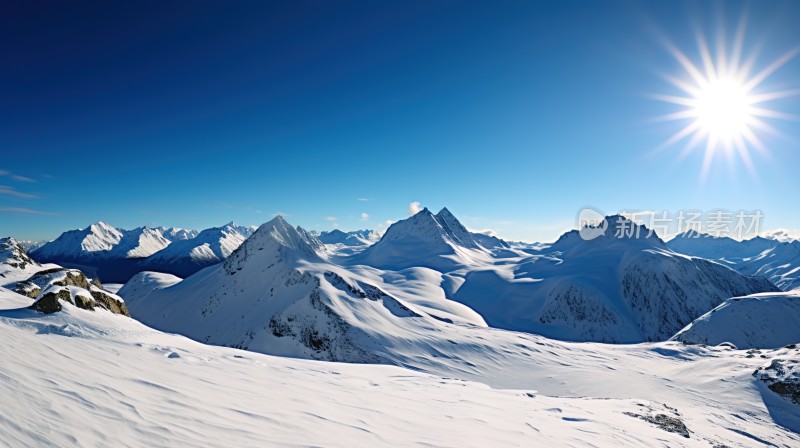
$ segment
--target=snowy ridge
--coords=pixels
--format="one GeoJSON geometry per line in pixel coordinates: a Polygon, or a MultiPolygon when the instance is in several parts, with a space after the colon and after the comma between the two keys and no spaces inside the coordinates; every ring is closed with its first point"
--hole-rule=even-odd
{"type": "Polygon", "coordinates": [[[170,273],[183,277],[190,275],[205,267],[221,262],[237,249],[247,237],[253,233],[253,229],[249,227],[238,226],[231,222],[221,227],[212,228],[201,231],[196,237],[190,239],[176,241],[139,263],[141,270],[146,270],[170,273]]]}
{"type": "Polygon", "coordinates": [[[728,299],[722,304],[697,319],[670,339],[693,344],[717,345],[724,342],[731,343],[740,349],[754,349],[775,348],[800,343],[800,291],[784,293],[766,293],[728,299]]]}
{"type": "Polygon", "coordinates": [[[177,228],[157,227],[140,227],[132,230],[116,229],[103,222],[99,222],[84,229],[65,232],[55,240],[45,244],[33,251],[32,258],[44,262],[56,262],[63,265],[81,269],[93,276],[100,277],[109,282],[124,282],[137,273],[146,270],[159,270],[187,276],[206,266],[220,262],[231,253],[254,231],[255,227],[241,226],[230,223],[222,227],[207,229],[201,232],[177,228]]]}
{"type": "Polygon", "coordinates": [[[8,237],[0,239],[0,264],[7,266],[6,269],[11,268],[25,270],[31,267],[37,267],[38,263],[31,259],[23,248],[15,239],[8,237]]]}
{"type": "Polygon", "coordinates": [[[101,257],[106,255],[119,244],[123,237],[123,232],[101,221],[83,229],[73,230],[65,232],[55,240],[36,249],[32,254],[37,259],[44,261],[56,261],[60,258],[65,257],[77,258],[82,257],[101,257]]]}
{"type": "Polygon", "coordinates": [[[321,242],[325,244],[334,245],[340,244],[346,246],[367,246],[372,244],[381,238],[374,230],[360,230],[345,232],[338,229],[333,230],[320,232],[318,237],[321,242]]]}
{"type": "Polygon", "coordinates": [[[670,248],[678,252],[706,258],[719,261],[745,274],[766,277],[783,291],[788,291],[800,286],[800,241],[790,238],[782,238],[774,239],[758,237],[747,240],[739,241],[726,237],[716,237],[691,231],[680,235],[667,243],[670,248]]]}

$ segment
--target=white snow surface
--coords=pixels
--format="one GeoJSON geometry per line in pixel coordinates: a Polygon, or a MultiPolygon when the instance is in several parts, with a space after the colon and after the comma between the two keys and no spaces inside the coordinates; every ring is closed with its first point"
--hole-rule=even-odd
{"type": "MultiPolygon", "coordinates": [[[[122,316],[82,310],[66,304],[62,312],[44,316],[23,308],[31,300],[0,288],[0,332],[5,340],[0,346],[1,445],[6,446],[348,446],[635,446],[790,446],[800,444],[800,436],[786,428],[797,423],[798,407],[773,396],[750,374],[766,359],[746,357],[744,352],[667,343],[632,346],[564,343],[534,336],[483,328],[443,324],[437,337],[446,351],[431,353],[409,340],[407,358],[430,370],[431,374],[392,366],[345,364],[284,358],[201,344],[176,335],[162,333],[122,316]],[[680,419],[689,430],[689,439],[628,414],[652,416],[662,414],[680,419]],[[462,335],[471,334],[472,345],[462,335]]],[[[771,356],[788,356],[786,349],[767,353],[771,356]]]]}
{"type": "Polygon", "coordinates": [[[724,342],[733,343],[738,349],[763,348],[774,348],[800,343],[800,291],[795,292],[754,294],[748,296],[731,298],[699,318],[675,335],[672,339],[686,343],[718,345],[724,342]]]}

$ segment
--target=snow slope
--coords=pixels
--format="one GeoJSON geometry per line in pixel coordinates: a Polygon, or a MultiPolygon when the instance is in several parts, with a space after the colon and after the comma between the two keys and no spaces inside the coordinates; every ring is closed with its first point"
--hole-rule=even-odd
{"type": "Polygon", "coordinates": [[[672,339],[687,343],[716,345],[727,341],[740,349],[759,348],[776,348],[791,344],[800,343],[800,291],[783,293],[766,293],[728,299],[722,304],[697,319],[688,326],[675,335],[672,339]]]}
{"type": "MultiPolygon", "coordinates": [[[[601,446],[790,446],[800,443],[800,436],[786,428],[798,424],[798,408],[760,385],[751,373],[770,358],[748,358],[744,352],[667,343],[626,346],[562,343],[535,336],[485,328],[444,324],[429,336],[437,340],[438,354],[425,352],[411,340],[406,344],[408,366],[431,374],[389,366],[343,364],[283,358],[205,345],[178,336],[152,330],[131,319],[104,313],[93,313],[68,306],[60,313],[44,316],[21,308],[29,300],[0,288],[0,327],[5,343],[0,345],[0,392],[5,404],[0,410],[1,446],[69,445],[194,446],[601,446]],[[686,426],[688,438],[656,422],[672,418],[686,426]]],[[[784,349],[764,354],[769,357],[798,356],[784,349]]]]}

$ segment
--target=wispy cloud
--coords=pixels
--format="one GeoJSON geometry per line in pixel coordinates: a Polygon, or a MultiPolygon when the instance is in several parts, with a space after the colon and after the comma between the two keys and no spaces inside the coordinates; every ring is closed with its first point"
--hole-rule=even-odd
{"type": "Polygon", "coordinates": [[[8,186],[0,186],[0,195],[12,196],[13,197],[25,199],[33,199],[39,197],[36,195],[16,190],[15,188],[8,186]]]}
{"type": "Polygon", "coordinates": [[[21,182],[32,183],[37,182],[33,179],[28,177],[17,175],[10,175],[11,179],[21,182]]]}
{"type": "Polygon", "coordinates": [[[355,199],[360,202],[367,202],[371,201],[371,199],[363,197],[355,199]]]}
{"type": "Polygon", "coordinates": [[[415,215],[417,213],[422,209],[421,206],[420,202],[410,202],[408,209],[408,215],[411,216],[415,215]]]}
{"type": "Polygon", "coordinates": [[[369,219],[369,214],[365,212],[361,213],[361,220],[364,221],[368,221],[369,219]]]}
{"type": "Polygon", "coordinates": [[[333,216],[326,216],[325,219],[326,220],[330,222],[332,222],[337,221],[337,217],[333,216]]]}
{"type": "Polygon", "coordinates": [[[48,215],[52,216],[59,215],[58,213],[50,212],[19,207],[0,207],[0,213],[18,214],[41,215],[48,215]]]}
{"type": "Polygon", "coordinates": [[[0,176],[7,177],[15,181],[22,182],[30,183],[34,183],[37,181],[32,178],[16,174],[9,171],[0,169],[0,176]]]}

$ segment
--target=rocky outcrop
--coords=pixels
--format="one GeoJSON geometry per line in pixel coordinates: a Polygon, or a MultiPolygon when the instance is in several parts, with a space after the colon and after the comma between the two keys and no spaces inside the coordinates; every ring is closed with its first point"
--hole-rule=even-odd
{"type": "Polygon", "coordinates": [[[800,405],[800,358],[798,358],[800,351],[795,349],[793,357],[780,358],[772,359],[769,364],[764,365],[758,368],[753,374],[754,377],[761,381],[773,392],[781,396],[795,404],[800,405]]]}
{"type": "Polygon", "coordinates": [[[13,238],[8,237],[0,239],[0,263],[5,264],[11,267],[24,270],[30,266],[39,266],[36,262],[29,257],[25,249],[13,238]]]}
{"type": "Polygon", "coordinates": [[[73,304],[69,290],[63,289],[57,291],[51,291],[41,295],[29,308],[45,314],[51,314],[62,310],[61,300],[66,301],[73,304]]]}
{"type": "Polygon", "coordinates": [[[36,273],[27,280],[22,282],[18,282],[15,288],[16,292],[36,300],[31,308],[44,313],[52,313],[62,310],[60,301],[64,301],[79,308],[94,311],[97,307],[120,315],[130,316],[124,301],[119,297],[103,290],[100,282],[95,279],[89,280],[80,270],[72,269],[57,268],[36,273]]]}

